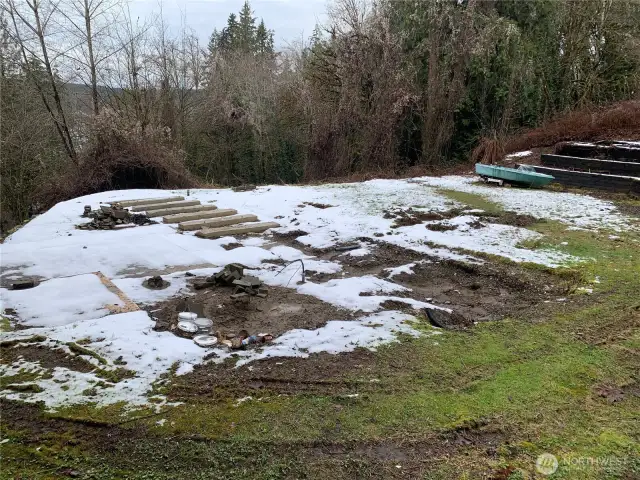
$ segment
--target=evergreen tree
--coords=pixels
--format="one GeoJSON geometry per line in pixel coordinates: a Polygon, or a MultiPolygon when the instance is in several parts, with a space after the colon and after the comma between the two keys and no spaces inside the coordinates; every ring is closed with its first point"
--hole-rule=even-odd
{"type": "Polygon", "coordinates": [[[227,26],[223,29],[218,38],[218,49],[225,51],[229,51],[235,48],[237,42],[239,26],[236,15],[233,13],[231,13],[228,18],[227,22],[227,26]]]}
{"type": "Polygon", "coordinates": [[[214,55],[218,48],[221,34],[217,29],[214,29],[210,37],[207,48],[208,50],[209,55],[214,55]]]}
{"type": "Polygon", "coordinates": [[[239,50],[245,52],[249,52],[256,53],[256,35],[255,18],[248,1],[245,2],[239,14],[238,33],[234,46],[239,50]]]}
{"type": "Polygon", "coordinates": [[[256,52],[260,55],[266,57],[272,56],[274,52],[273,31],[267,29],[262,19],[256,31],[256,52]]]}

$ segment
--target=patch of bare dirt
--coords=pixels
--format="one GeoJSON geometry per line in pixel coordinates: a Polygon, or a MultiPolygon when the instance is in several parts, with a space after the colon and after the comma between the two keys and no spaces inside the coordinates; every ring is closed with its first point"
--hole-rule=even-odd
{"type": "Polygon", "coordinates": [[[496,216],[482,214],[478,215],[482,221],[520,227],[527,227],[545,220],[542,220],[527,214],[519,214],[508,211],[496,216]]]}
{"type": "Polygon", "coordinates": [[[191,311],[212,320],[214,331],[220,330],[224,333],[235,333],[245,329],[249,334],[270,333],[276,336],[295,328],[316,329],[324,325],[330,320],[343,319],[349,316],[349,312],[341,310],[314,297],[298,294],[294,289],[278,287],[268,287],[268,294],[266,298],[251,297],[248,303],[234,301],[229,297],[233,292],[232,287],[213,287],[196,291],[195,295],[184,298],[173,298],[148,308],[156,320],[156,330],[170,330],[177,324],[179,312],[191,311]]]}
{"type": "MultiPolygon", "coordinates": [[[[341,437],[340,411],[349,405],[334,399],[335,413],[327,416],[323,435],[316,440],[299,440],[244,442],[240,445],[217,438],[213,440],[198,434],[158,435],[145,424],[156,420],[152,417],[147,421],[130,422],[125,426],[86,419],[72,419],[54,418],[44,413],[41,406],[0,399],[4,422],[7,428],[20,434],[20,442],[27,447],[45,446],[59,449],[69,446],[79,450],[89,463],[76,463],[73,455],[67,457],[72,468],[62,463],[58,469],[47,469],[48,474],[57,478],[83,477],[96,471],[96,466],[90,463],[98,459],[106,471],[172,472],[174,478],[188,478],[193,472],[195,458],[200,469],[212,470],[214,464],[221,477],[227,471],[237,473],[239,467],[261,474],[267,466],[262,463],[265,457],[294,460],[289,466],[291,478],[374,478],[378,479],[401,478],[427,478],[429,473],[456,456],[491,457],[502,443],[518,441],[518,437],[510,432],[489,426],[463,431],[436,432],[422,435],[418,438],[406,438],[399,432],[378,440],[345,441],[341,437]],[[91,472],[85,471],[91,464],[91,472]]],[[[365,420],[375,424],[377,419],[373,416],[365,420]]],[[[478,471],[478,478],[485,478],[484,472],[478,471]]]]}
{"type": "Polygon", "coordinates": [[[424,212],[412,208],[400,209],[385,211],[383,218],[390,219],[395,219],[391,227],[392,228],[396,228],[406,226],[410,226],[422,223],[426,221],[441,220],[452,218],[461,214],[461,210],[457,209],[452,209],[445,212],[432,211],[424,212]]]}
{"type": "Polygon", "coordinates": [[[9,364],[20,359],[31,362],[38,362],[43,368],[50,369],[57,367],[67,368],[78,372],[87,373],[94,370],[95,366],[78,357],[71,356],[61,350],[50,348],[43,344],[35,344],[27,346],[22,346],[0,347],[0,354],[1,363],[9,364]]]}
{"type": "Polygon", "coordinates": [[[449,225],[444,223],[438,222],[439,223],[426,224],[425,227],[430,230],[433,231],[448,231],[455,230],[457,227],[454,225],[449,225]]]}
{"type": "Polygon", "coordinates": [[[374,352],[364,349],[357,349],[350,353],[330,354],[325,352],[312,354],[307,358],[292,358],[278,357],[265,359],[235,368],[235,361],[227,361],[219,364],[211,363],[196,366],[192,372],[174,379],[170,395],[172,399],[199,398],[233,398],[247,396],[259,396],[273,394],[291,394],[310,393],[326,395],[343,395],[380,390],[379,380],[381,372],[374,352]]]}
{"type": "Polygon", "coordinates": [[[224,249],[228,251],[233,250],[237,248],[239,248],[243,246],[242,244],[235,242],[231,242],[233,243],[229,243],[222,246],[224,249]]]}
{"type": "Polygon", "coordinates": [[[616,206],[620,212],[631,217],[640,218],[640,204],[634,204],[626,202],[616,202],[616,206]]]}
{"type": "Polygon", "coordinates": [[[330,208],[335,206],[332,205],[319,203],[313,202],[304,202],[305,205],[307,205],[320,209],[325,209],[330,208]]]}
{"type": "Polygon", "coordinates": [[[401,292],[396,295],[431,301],[436,304],[451,308],[471,321],[497,320],[507,315],[521,317],[531,309],[566,293],[571,283],[549,273],[521,268],[516,265],[487,263],[479,265],[474,265],[448,260],[417,264],[413,269],[413,274],[400,274],[393,277],[393,281],[413,290],[409,292],[401,292]]]}

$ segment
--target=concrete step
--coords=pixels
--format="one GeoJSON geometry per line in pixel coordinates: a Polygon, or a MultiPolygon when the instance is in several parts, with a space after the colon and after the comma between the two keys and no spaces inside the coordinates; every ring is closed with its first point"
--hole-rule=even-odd
{"type": "MultiPolygon", "coordinates": [[[[196,211],[191,211],[183,213],[172,214],[163,217],[163,222],[168,224],[175,223],[205,219],[210,218],[215,218],[229,216],[238,214],[236,209],[207,209],[206,210],[196,211]]],[[[185,210],[189,208],[198,208],[196,207],[185,207],[185,210]]]]}
{"type": "Polygon", "coordinates": [[[205,227],[213,228],[249,222],[254,222],[258,220],[258,216],[251,214],[245,214],[243,215],[235,215],[218,218],[214,218],[208,219],[183,222],[179,223],[179,228],[186,231],[195,230],[205,227]]]}
{"type": "Polygon", "coordinates": [[[202,238],[217,238],[225,236],[229,236],[248,233],[260,233],[272,228],[281,227],[277,222],[260,222],[258,223],[254,223],[221,227],[217,228],[205,228],[196,232],[195,236],[202,238]]]}
{"type": "Polygon", "coordinates": [[[212,205],[194,205],[196,206],[177,207],[173,207],[164,209],[156,210],[152,210],[148,212],[148,215],[152,217],[157,217],[161,216],[178,214],[185,213],[191,213],[203,211],[207,211],[216,210],[218,206],[212,205]]]}
{"type": "Polygon", "coordinates": [[[184,200],[184,197],[180,196],[174,196],[172,197],[153,198],[141,199],[136,199],[126,200],[111,202],[111,204],[116,203],[123,207],[129,207],[154,204],[172,202],[184,200]]]}
{"type": "Polygon", "coordinates": [[[130,209],[135,212],[143,212],[141,211],[150,212],[156,210],[160,210],[172,208],[184,207],[191,206],[200,205],[200,200],[190,200],[186,201],[181,201],[164,203],[160,203],[145,205],[135,206],[130,209]]]}

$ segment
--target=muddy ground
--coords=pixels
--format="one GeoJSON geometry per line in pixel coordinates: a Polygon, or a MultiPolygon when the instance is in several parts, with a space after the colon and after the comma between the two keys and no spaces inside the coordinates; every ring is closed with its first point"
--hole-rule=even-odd
{"type": "Polygon", "coordinates": [[[278,287],[268,287],[268,293],[266,298],[251,297],[248,303],[235,301],[230,298],[234,288],[222,286],[196,290],[193,296],[172,299],[147,308],[156,321],[156,330],[170,330],[177,322],[178,312],[191,311],[214,321],[214,330],[220,330],[224,333],[236,333],[243,329],[252,334],[269,333],[278,336],[294,328],[316,329],[325,325],[328,321],[348,318],[351,314],[313,297],[299,294],[293,289],[278,287]]]}
{"type": "MultiPolygon", "coordinates": [[[[461,329],[473,328],[474,322],[503,319],[507,316],[533,322],[561,304],[556,300],[567,293],[574,281],[540,270],[527,269],[517,265],[487,261],[478,265],[426,257],[422,254],[385,243],[370,241],[371,254],[355,257],[334,250],[316,251],[317,258],[340,262],[344,268],[342,272],[329,275],[310,275],[311,281],[325,281],[329,279],[372,274],[410,288],[411,292],[396,292],[394,296],[412,298],[452,309],[461,315],[461,329]],[[390,278],[387,269],[419,261],[413,268],[413,274],[399,274],[390,278]]],[[[308,358],[282,358],[266,359],[236,368],[233,360],[196,366],[192,373],[175,378],[170,396],[173,400],[195,401],[199,398],[235,398],[276,394],[310,393],[328,395],[340,395],[379,389],[378,381],[400,369],[405,370],[412,368],[397,358],[397,365],[386,357],[382,363],[376,354],[364,349],[358,349],[353,352],[334,355],[324,353],[312,355],[308,358]]],[[[270,287],[267,299],[254,298],[248,306],[233,302],[229,297],[232,292],[230,287],[214,287],[199,291],[192,297],[163,302],[150,308],[160,328],[168,328],[176,321],[178,312],[189,309],[214,320],[214,328],[233,333],[245,328],[250,333],[269,332],[277,336],[293,328],[315,329],[330,321],[362,315],[336,308],[312,297],[298,294],[292,289],[270,287]]],[[[401,310],[414,315],[421,313],[399,299],[382,304],[383,309],[401,310]]],[[[294,239],[289,244],[301,248],[294,239]]]]}
{"type": "MultiPolygon", "coordinates": [[[[432,303],[452,308],[471,320],[476,322],[501,319],[505,316],[524,317],[532,307],[549,302],[567,294],[576,279],[562,278],[549,272],[524,268],[514,264],[493,262],[488,260],[481,264],[472,264],[426,256],[414,251],[382,242],[363,239],[368,242],[371,253],[363,256],[352,256],[334,249],[310,252],[320,259],[342,263],[343,271],[333,274],[318,274],[312,271],[308,271],[310,279],[317,282],[353,276],[374,275],[411,289],[411,292],[398,292],[393,296],[408,297],[424,301],[429,298],[432,303]],[[391,277],[389,269],[416,262],[412,274],[399,274],[391,277]]],[[[300,244],[294,240],[290,245],[300,249],[300,244]]]]}
{"type": "Polygon", "coordinates": [[[4,346],[0,347],[0,363],[6,364],[10,364],[20,359],[30,362],[38,362],[43,368],[52,370],[57,367],[67,368],[67,369],[85,373],[95,370],[95,366],[81,358],[69,355],[61,349],[55,349],[40,343],[36,343],[28,346],[4,346]]]}
{"type": "MultiPolygon", "coordinates": [[[[364,478],[361,468],[366,468],[366,478],[386,479],[391,478],[421,478],[438,463],[456,454],[476,455],[481,452],[495,455],[496,449],[508,439],[515,440],[514,434],[488,425],[475,425],[468,428],[456,428],[415,440],[405,438],[359,441],[332,441],[330,437],[318,441],[244,442],[241,447],[234,443],[210,439],[197,435],[176,435],[169,438],[158,436],[147,420],[129,421],[124,424],[110,424],[82,419],[52,418],[44,413],[39,406],[0,399],[6,429],[22,432],[21,443],[26,448],[46,447],[52,451],[63,449],[63,454],[57,457],[58,466],[44,470],[52,478],[94,478],[93,474],[98,470],[112,468],[111,472],[126,470],[134,472],[163,472],[176,478],[187,478],[201,472],[220,473],[234,470],[239,467],[258,472],[274,459],[295,459],[295,463],[289,465],[292,476],[286,478],[364,478]],[[81,446],[84,460],[80,463],[71,455],[64,456],[64,452],[81,446]],[[235,448],[241,448],[241,456],[229,454],[235,448]],[[402,462],[402,470],[395,466],[402,462]]],[[[336,408],[345,408],[342,404],[336,404],[336,408]]],[[[162,417],[153,417],[152,422],[162,417]]]]}

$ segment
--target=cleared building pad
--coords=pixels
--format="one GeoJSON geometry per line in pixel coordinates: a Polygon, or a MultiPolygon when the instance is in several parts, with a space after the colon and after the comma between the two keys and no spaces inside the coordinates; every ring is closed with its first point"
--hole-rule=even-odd
{"type": "Polygon", "coordinates": [[[131,200],[115,201],[110,204],[115,204],[116,203],[123,207],[129,207],[154,204],[172,202],[184,200],[184,197],[180,196],[172,196],[174,197],[152,198],[131,200]]]}
{"type": "Polygon", "coordinates": [[[202,238],[217,238],[225,236],[229,236],[248,233],[260,233],[272,228],[276,228],[280,227],[280,224],[273,222],[258,222],[260,223],[255,223],[243,225],[238,225],[215,228],[206,228],[196,232],[195,236],[202,238]]]}
{"type": "Polygon", "coordinates": [[[200,205],[200,200],[189,200],[187,201],[182,201],[163,203],[159,203],[132,207],[132,211],[137,212],[145,211],[148,212],[156,210],[191,206],[200,205]]]}
{"type": "MultiPolygon", "coordinates": [[[[219,210],[196,211],[192,211],[189,213],[181,213],[168,215],[163,217],[163,223],[177,223],[202,219],[223,217],[237,214],[237,210],[233,209],[217,209],[219,210]]],[[[192,207],[184,207],[188,209],[192,207]]]]}
{"type": "Polygon", "coordinates": [[[242,215],[235,215],[218,218],[214,218],[202,220],[198,220],[183,222],[179,223],[179,228],[186,231],[195,230],[205,227],[210,228],[214,228],[237,224],[248,222],[255,222],[259,219],[256,215],[250,214],[246,214],[242,215]]]}

